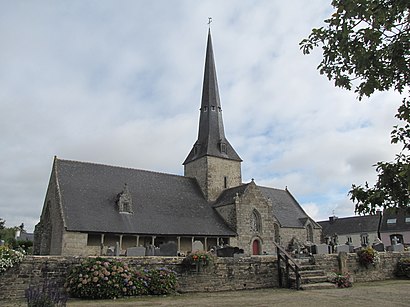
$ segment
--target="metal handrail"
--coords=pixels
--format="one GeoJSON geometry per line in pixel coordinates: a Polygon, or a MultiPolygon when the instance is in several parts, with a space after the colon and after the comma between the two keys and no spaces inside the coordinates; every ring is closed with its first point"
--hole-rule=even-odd
{"type": "Polygon", "coordinates": [[[297,264],[291,256],[279,245],[275,242],[273,242],[277,249],[278,263],[277,268],[278,266],[278,270],[279,286],[283,288],[283,282],[281,264],[281,259],[285,262],[286,272],[285,270],[286,285],[289,289],[291,287],[289,275],[291,269],[295,273],[296,283],[296,289],[298,290],[300,289],[301,281],[301,276],[299,272],[300,268],[299,264],[297,264]]]}

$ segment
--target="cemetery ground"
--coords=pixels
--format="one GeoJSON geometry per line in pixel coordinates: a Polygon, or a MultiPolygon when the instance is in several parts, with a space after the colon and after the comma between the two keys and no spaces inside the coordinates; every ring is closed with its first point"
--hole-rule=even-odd
{"type": "Polygon", "coordinates": [[[104,307],[155,306],[229,306],[227,307],[245,306],[330,306],[410,306],[410,280],[388,280],[384,281],[361,283],[355,283],[352,288],[338,289],[329,289],[301,291],[286,289],[264,289],[220,292],[202,293],[179,294],[160,297],[143,297],[112,300],[100,300],[96,301],[76,300],[71,299],[67,303],[67,307],[95,307],[100,306],[104,307]]]}

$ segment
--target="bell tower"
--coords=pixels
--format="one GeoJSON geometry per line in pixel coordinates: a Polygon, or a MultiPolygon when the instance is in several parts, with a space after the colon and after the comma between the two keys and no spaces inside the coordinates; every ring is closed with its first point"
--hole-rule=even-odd
{"type": "Polygon", "coordinates": [[[184,162],[184,175],[187,177],[192,177],[196,178],[204,194],[208,201],[214,201],[224,189],[242,185],[241,170],[241,164],[242,160],[228,141],[225,135],[222,116],[222,111],[219,94],[213,50],[210,29],[208,35],[203,84],[199,123],[198,138],[184,162]]]}

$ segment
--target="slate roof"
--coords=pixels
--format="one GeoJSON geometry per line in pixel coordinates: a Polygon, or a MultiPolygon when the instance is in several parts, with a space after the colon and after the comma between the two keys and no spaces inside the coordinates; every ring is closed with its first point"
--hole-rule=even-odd
{"type": "Polygon", "coordinates": [[[186,164],[204,156],[211,156],[238,161],[242,161],[225,136],[220,99],[213,51],[210,30],[208,36],[205,64],[200,114],[198,138],[183,164],[186,164]],[[221,142],[225,144],[227,150],[221,151],[220,146],[221,142]]]}
{"type": "Polygon", "coordinates": [[[286,189],[284,190],[266,187],[259,187],[264,195],[271,200],[273,209],[273,213],[279,222],[282,227],[291,227],[300,228],[304,227],[307,220],[310,220],[314,228],[320,228],[318,224],[309,217],[289,191],[286,189]]]}
{"type": "Polygon", "coordinates": [[[206,201],[195,179],[174,175],[141,170],[82,162],[63,160],[56,158],[54,166],[60,191],[63,215],[66,229],[70,231],[134,234],[232,236],[236,235],[223,221],[215,211],[206,201]],[[133,214],[119,213],[116,203],[117,196],[123,189],[126,182],[132,197],[133,214]]]}
{"type": "Polygon", "coordinates": [[[331,221],[319,221],[318,224],[322,226],[322,230],[323,236],[331,236],[335,234],[340,235],[357,233],[358,234],[363,233],[378,232],[381,215],[377,214],[375,215],[360,216],[341,218],[335,218],[331,221]]]}
{"type": "MultiPolygon", "coordinates": [[[[315,228],[321,227],[309,217],[288,190],[282,190],[273,188],[258,186],[264,196],[270,199],[272,203],[273,213],[282,227],[290,227],[303,228],[308,220],[310,220],[315,228]]],[[[223,191],[222,193],[216,201],[213,207],[218,207],[233,203],[234,198],[237,194],[242,195],[249,184],[245,184],[223,191]]]]}
{"type": "Polygon", "coordinates": [[[399,209],[389,208],[391,209],[386,209],[383,214],[383,216],[380,228],[380,232],[386,233],[385,232],[391,233],[392,232],[397,232],[410,231],[410,221],[406,223],[406,218],[410,219],[410,208],[404,209],[399,209]],[[396,219],[396,223],[388,223],[386,222],[390,219],[396,219]]]}

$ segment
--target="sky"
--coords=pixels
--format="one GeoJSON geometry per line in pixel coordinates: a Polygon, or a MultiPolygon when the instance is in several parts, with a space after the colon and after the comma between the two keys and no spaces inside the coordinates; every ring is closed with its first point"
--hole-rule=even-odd
{"type": "Polygon", "coordinates": [[[320,27],[332,12],[330,0],[258,1],[108,1],[104,0],[40,1],[0,1],[0,216],[9,228],[24,223],[26,229],[32,232],[41,214],[54,156],[63,159],[99,163],[183,175],[183,163],[197,137],[208,22],[208,17],[212,17],[211,30],[226,136],[242,159],[242,176],[245,183],[253,178],[258,185],[283,189],[287,187],[308,214],[317,221],[333,216],[354,216],[354,205],[349,199],[348,192],[353,184],[374,183],[377,175],[373,166],[377,161],[391,161],[399,150],[390,143],[390,131],[396,122],[394,116],[401,99],[394,93],[378,93],[359,102],[356,93],[337,88],[316,70],[322,56],[319,48],[310,55],[303,55],[298,44],[315,27],[320,27]]]}

